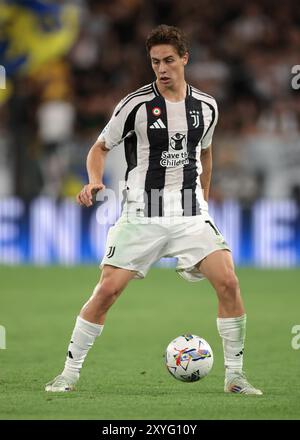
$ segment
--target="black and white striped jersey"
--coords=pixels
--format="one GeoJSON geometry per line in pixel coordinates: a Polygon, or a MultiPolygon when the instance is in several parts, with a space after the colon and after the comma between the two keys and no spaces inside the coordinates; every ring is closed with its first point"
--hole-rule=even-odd
{"type": "Polygon", "coordinates": [[[125,97],[116,107],[110,120],[98,138],[105,142],[106,148],[111,149],[124,142],[127,165],[126,177],[127,201],[126,206],[133,207],[147,217],[160,216],[191,216],[200,214],[202,209],[207,209],[207,204],[204,200],[200,182],[200,177],[202,170],[200,155],[201,150],[210,146],[218,117],[218,111],[215,99],[188,84],[186,98],[179,102],[169,102],[159,92],[155,82],[141,88],[125,97]]]}

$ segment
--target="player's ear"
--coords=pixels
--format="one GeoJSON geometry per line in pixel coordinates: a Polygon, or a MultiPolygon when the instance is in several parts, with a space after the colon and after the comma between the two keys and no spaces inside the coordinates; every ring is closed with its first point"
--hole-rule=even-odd
{"type": "Polygon", "coordinates": [[[183,61],[183,65],[186,66],[188,62],[189,58],[189,53],[187,52],[183,55],[182,59],[183,61]]]}

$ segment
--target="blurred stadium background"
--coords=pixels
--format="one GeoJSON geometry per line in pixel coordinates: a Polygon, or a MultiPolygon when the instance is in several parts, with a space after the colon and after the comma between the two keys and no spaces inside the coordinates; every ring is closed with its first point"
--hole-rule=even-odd
{"type": "MultiPolygon", "coordinates": [[[[291,348],[291,328],[299,322],[300,202],[300,90],[292,68],[300,64],[300,8],[297,0],[221,0],[77,0],[73,1],[1,0],[0,5],[0,65],[5,67],[0,80],[0,322],[7,330],[7,350],[0,350],[2,374],[0,378],[0,418],[299,418],[299,392],[296,384],[299,368],[299,353],[291,348]],[[53,399],[43,394],[43,385],[61,368],[76,313],[89,295],[98,277],[97,265],[103,254],[107,230],[118,216],[119,202],[109,210],[106,202],[86,210],[75,204],[74,196],[87,180],[85,163],[87,152],[108,120],[117,102],[128,93],[154,79],[143,43],[150,29],[161,23],[176,25],[185,30],[191,42],[191,56],[187,71],[187,80],[218,100],[220,116],[213,143],[214,166],[210,210],[233,250],[239,273],[249,318],[246,359],[252,381],[267,392],[260,405],[228,398],[222,394],[223,368],[221,345],[215,326],[216,300],[208,283],[201,283],[201,296],[194,284],[185,283],[168,270],[153,269],[144,283],[131,283],[128,296],[122,296],[111,312],[103,340],[89,356],[83,375],[80,394],[53,399]],[[171,380],[163,371],[162,350],[172,338],[187,330],[206,337],[214,348],[215,366],[211,377],[199,387],[191,388],[171,380]],[[136,356],[128,349],[128,339],[140,348],[136,356]],[[173,297],[160,294],[163,280],[173,297]],[[116,346],[122,366],[115,359],[116,346]]],[[[120,146],[108,155],[105,184],[119,195],[125,171],[124,151],[120,146]]],[[[175,261],[164,259],[158,265],[171,267],[175,261]]]]}
{"type": "MultiPolygon", "coordinates": [[[[87,152],[108,120],[116,103],[129,92],[154,79],[143,43],[150,29],[160,23],[174,24],[184,29],[191,41],[191,58],[187,71],[187,80],[218,100],[220,117],[214,138],[214,168],[211,195],[211,210],[232,248],[238,264],[274,267],[295,266],[300,263],[299,212],[300,190],[300,92],[292,87],[292,67],[299,63],[300,32],[300,11],[296,0],[278,1],[260,0],[248,2],[237,0],[210,1],[136,0],[79,0],[70,2],[26,0],[2,1],[0,5],[0,64],[6,68],[6,88],[0,90],[0,263],[71,264],[98,261],[102,256],[107,227],[97,225],[97,208],[91,213],[74,205],[74,196],[87,179],[85,164],[87,152]]],[[[105,176],[106,186],[117,190],[125,172],[124,150],[120,147],[110,155],[105,176]]],[[[107,214],[107,224],[113,224],[118,213],[107,214]]]]}

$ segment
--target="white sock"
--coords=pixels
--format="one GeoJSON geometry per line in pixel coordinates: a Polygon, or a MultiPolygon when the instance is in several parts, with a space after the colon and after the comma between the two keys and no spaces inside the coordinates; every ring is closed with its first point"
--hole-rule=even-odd
{"type": "Polygon", "coordinates": [[[244,344],[246,332],[246,315],[232,318],[217,318],[217,324],[218,330],[223,342],[224,357],[224,361],[225,369],[226,374],[233,372],[242,372],[243,364],[243,358],[244,344]]]}
{"type": "Polygon", "coordinates": [[[74,329],[72,334],[71,341],[68,347],[68,351],[64,369],[62,375],[66,377],[70,380],[75,383],[79,379],[80,371],[82,367],[84,361],[89,350],[92,346],[97,336],[101,334],[104,326],[89,322],[79,316],[78,315],[74,329]]]}

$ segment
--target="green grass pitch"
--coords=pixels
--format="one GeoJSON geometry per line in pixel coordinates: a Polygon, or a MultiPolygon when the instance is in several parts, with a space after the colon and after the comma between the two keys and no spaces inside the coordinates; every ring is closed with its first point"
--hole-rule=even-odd
{"type": "Polygon", "coordinates": [[[88,355],[76,391],[64,394],[50,394],[43,392],[44,384],[60,372],[64,363],[66,350],[78,311],[89,296],[98,278],[98,269],[94,266],[37,268],[25,267],[1,267],[0,325],[5,326],[7,348],[0,350],[0,419],[53,419],[148,420],[264,419],[300,419],[300,351],[292,348],[292,327],[300,322],[300,270],[258,270],[245,268],[237,270],[240,281],[248,317],[244,365],[249,381],[264,391],[264,396],[244,396],[223,394],[223,353],[216,327],[217,300],[213,290],[207,281],[188,283],[181,279],[172,269],[152,269],[144,281],[132,281],[108,315],[104,331],[88,355]],[[213,348],[215,360],[211,374],[201,381],[188,383],[176,381],[166,370],[163,358],[165,347],[175,337],[188,331],[206,338],[213,348]]]}

